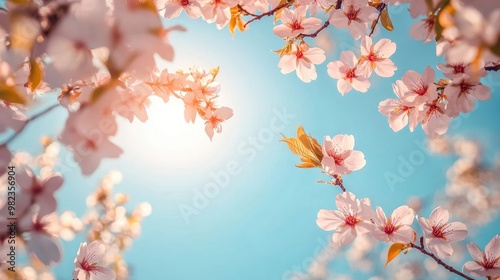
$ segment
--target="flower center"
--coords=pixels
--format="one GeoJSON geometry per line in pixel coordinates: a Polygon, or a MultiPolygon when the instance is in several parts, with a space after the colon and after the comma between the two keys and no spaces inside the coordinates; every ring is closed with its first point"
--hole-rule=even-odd
{"type": "Polygon", "coordinates": [[[454,72],[455,74],[459,73],[463,73],[465,72],[465,68],[463,64],[456,64],[454,65],[453,66],[454,72]]]}
{"type": "Polygon", "coordinates": [[[356,217],[350,215],[345,217],[345,224],[351,227],[355,226],[357,222],[358,222],[356,217]]]}
{"type": "Polygon", "coordinates": [[[411,90],[413,92],[421,96],[425,95],[427,91],[427,85],[424,85],[424,84],[421,80],[419,84],[414,84],[411,90]]]}
{"type": "Polygon", "coordinates": [[[370,53],[367,58],[368,60],[374,62],[372,61],[377,61],[381,59],[377,56],[377,54],[373,52],[370,52],[370,53]]]}
{"type": "Polygon", "coordinates": [[[449,233],[446,231],[447,225],[447,224],[442,225],[440,224],[436,225],[438,226],[433,226],[432,230],[432,234],[437,238],[446,239],[445,236],[449,233]]]}
{"type": "Polygon", "coordinates": [[[296,21],[298,20],[293,20],[291,24],[290,23],[290,27],[294,30],[298,30],[303,28],[302,27],[300,23],[301,22],[296,21]]]}
{"type": "Polygon", "coordinates": [[[395,227],[391,222],[390,220],[387,220],[386,224],[384,228],[384,232],[387,234],[391,234],[395,231],[395,227]]]}
{"type": "Polygon", "coordinates": [[[353,5],[350,5],[346,14],[345,14],[347,18],[351,21],[351,20],[355,20],[359,17],[358,16],[360,9],[356,9],[353,5]]]}
{"type": "Polygon", "coordinates": [[[302,51],[298,50],[296,53],[296,58],[299,59],[303,57],[304,56],[302,51]]]}
{"type": "Polygon", "coordinates": [[[352,79],[357,77],[355,72],[356,68],[352,68],[352,69],[347,70],[345,76],[346,78],[351,80],[352,79]]]}
{"type": "Polygon", "coordinates": [[[97,143],[91,139],[87,139],[85,143],[85,147],[88,149],[93,150],[97,150],[97,143]]]}
{"type": "Polygon", "coordinates": [[[189,0],[181,0],[180,2],[181,6],[185,7],[185,6],[189,5],[190,1],[189,3],[189,0]]]}

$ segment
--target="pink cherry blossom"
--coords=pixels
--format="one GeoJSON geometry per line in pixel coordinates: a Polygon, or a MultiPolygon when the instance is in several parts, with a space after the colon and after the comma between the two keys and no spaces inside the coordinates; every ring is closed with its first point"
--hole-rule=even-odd
{"type": "Polygon", "coordinates": [[[29,201],[37,203],[40,208],[38,213],[40,216],[44,216],[53,212],[56,211],[57,205],[57,201],[53,194],[63,185],[63,178],[58,173],[41,180],[34,175],[30,169],[24,168],[18,171],[17,180],[21,191],[20,195],[26,196],[29,201]]]}
{"type": "Polygon", "coordinates": [[[329,175],[342,174],[349,174],[353,171],[359,170],[365,166],[366,162],[364,155],[361,151],[353,150],[355,142],[354,137],[355,136],[339,134],[330,139],[330,136],[325,136],[322,146],[323,157],[321,163],[324,171],[329,175]]]}
{"type": "Polygon", "coordinates": [[[496,234],[486,246],[484,252],[473,242],[466,246],[474,261],[469,261],[465,263],[463,267],[463,271],[475,277],[487,277],[488,279],[493,278],[500,277],[500,236],[496,234]]]}
{"type": "Polygon", "coordinates": [[[380,77],[389,77],[393,76],[395,71],[397,68],[393,62],[388,58],[395,52],[396,48],[396,44],[388,39],[382,39],[375,44],[372,43],[372,39],[368,36],[364,36],[361,45],[360,69],[364,72],[364,77],[369,77],[373,69],[380,77]]]}
{"type": "Polygon", "coordinates": [[[307,46],[303,45],[292,45],[292,50],[290,54],[286,54],[282,56],[278,64],[281,69],[281,73],[287,74],[295,70],[298,77],[304,82],[308,83],[317,78],[315,64],[320,64],[324,62],[326,58],[325,53],[322,49],[315,47],[311,48],[307,46]]]}
{"type": "Polygon", "coordinates": [[[426,103],[423,107],[423,111],[419,112],[419,121],[422,123],[422,127],[425,133],[430,136],[443,135],[448,129],[450,118],[445,112],[445,105],[441,103],[435,102],[430,103],[426,103]]]}
{"type": "Polygon", "coordinates": [[[368,24],[375,20],[377,16],[377,11],[375,7],[369,6],[367,0],[345,0],[342,5],[342,9],[338,10],[334,9],[330,17],[329,22],[333,25],[338,28],[344,28],[348,27],[350,33],[352,37],[356,40],[360,39],[364,35],[366,35],[368,24]]]}
{"type": "Polygon", "coordinates": [[[490,88],[486,86],[479,83],[479,80],[471,77],[466,77],[464,78],[460,78],[455,80],[451,83],[446,86],[444,90],[444,93],[448,102],[446,110],[447,115],[453,118],[458,116],[460,112],[464,113],[471,112],[474,108],[475,100],[479,100],[483,101],[491,98],[490,88]]]}
{"type": "Polygon", "coordinates": [[[435,73],[433,69],[428,66],[422,75],[412,70],[407,71],[402,78],[403,84],[398,84],[398,87],[403,96],[404,100],[413,104],[417,106],[420,106],[426,102],[431,102],[435,100],[438,96],[434,82],[435,78],[435,73]]]}
{"type": "Polygon", "coordinates": [[[449,212],[440,206],[432,211],[429,220],[422,217],[419,218],[419,222],[424,232],[426,245],[432,253],[436,254],[440,258],[445,258],[452,255],[453,251],[451,244],[453,242],[464,240],[467,235],[467,228],[462,222],[454,222],[448,223],[449,217],[449,212]]]}
{"type": "Polygon", "coordinates": [[[75,159],[80,166],[84,175],[90,175],[99,165],[100,161],[104,158],[116,158],[122,153],[121,149],[108,139],[117,133],[117,126],[115,114],[125,115],[133,109],[128,107],[121,103],[124,93],[120,92],[109,85],[110,90],[106,90],[94,101],[82,104],[77,112],[70,112],[64,129],[60,136],[61,143],[65,144],[73,154],[75,159]]]}
{"type": "Polygon", "coordinates": [[[126,118],[131,122],[132,122],[135,118],[142,122],[146,122],[148,118],[146,109],[150,106],[150,101],[148,97],[151,96],[151,89],[146,83],[140,83],[133,86],[130,86],[128,90],[121,93],[121,98],[116,106],[119,106],[124,109],[119,111],[119,114],[126,118]]]}
{"type": "Polygon", "coordinates": [[[401,89],[407,90],[406,86],[404,85],[402,81],[398,80],[395,84],[392,85],[395,93],[400,99],[387,99],[379,103],[378,109],[380,113],[388,117],[388,122],[391,129],[396,132],[400,130],[404,127],[409,124],[410,131],[413,131],[418,123],[419,113],[418,109],[409,102],[401,100],[402,96],[401,89]]]}
{"type": "Polygon", "coordinates": [[[415,18],[421,15],[427,15],[429,11],[434,9],[433,8],[438,4],[440,0],[432,0],[431,4],[432,2],[433,7],[429,7],[428,5],[428,1],[412,0],[406,0],[403,2],[410,2],[410,9],[409,9],[411,17],[415,18]]]}
{"type": "Polygon", "coordinates": [[[60,262],[62,254],[60,241],[56,236],[58,230],[57,217],[55,213],[48,215],[41,216],[40,214],[35,212],[32,208],[27,214],[23,216],[18,225],[19,229],[18,230],[22,232],[29,232],[29,239],[27,242],[27,248],[29,252],[34,254],[40,261],[46,265],[54,264],[60,262]]]}
{"type": "Polygon", "coordinates": [[[358,60],[355,55],[352,51],[343,51],[340,55],[340,61],[335,61],[328,63],[327,67],[329,76],[335,79],[338,79],[337,86],[338,91],[343,95],[345,94],[354,88],[358,91],[362,92],[366,92],[370,86],[370,81],[365,77],[363,72],[358,67],[358,60]]]}
{"type": "Polygon", "coordinates": [[[156,4],[160,11],[164,10],[163,11],[164,18],[170,19],[178,17],[183,10],[184,10],[187,15],[191,18],[196,19],[202,15],[201,8],[201,3],[196,0],[158,0],[156,4]]]}
{"type": "Polygon", "coordinates": [[[193,92],[189,92],[184,96],[183,100],[185,105],[184,115],[185,121],[189,123],[190,122],[194,123],[199,109],[201,105],[201,101],[196,98],[196,94],[193,92]]]}
{"type": "Polygon", "coordinates": [[[205,130],[210,139],[212,140],[214,132],[216,130],[218,134],[222,132],[222,128],[221,123],[227,120],[233,116],[233,110],[227,107],[220,107],[222,108],[215,109],[215,111],[208,110],[205,116],[204,115],[204,119],[206,119],[205,126],[205,130]]]}
{"type": "Polygon", "coordinates": [[[344,192],[336,196],[336,205],[338,210],[329,210],[321,209],[318,213],[316,224],[322,229],[328,231],[336,230],[332,237],[333,243],[344,246],[352,242],[358,234],[365,234],[373,230],[374,226],[370,220],[374,217],[374,213],[371,207],[370,200],[366,198],[360,200],[356,198],[354,194],[350,192],[344,192]]]}
{"type": "Polygon", "coordinates": [[[12,130],[18,131],[24,124],[26,118],[20,111],[16,106],[9,104],[5,103],[4,101],[0,100],[0,133],[1,133],[9,129],[14,129],[12,130]]]}
{"type": "Polygon", "coordinates": [[[115,272],[109,268],[98,265],[99,262],[104,258],[105,252],[105,245],[98,242],[98,241],[94,241],[88,245],[86,242],[80,244],[77,254],[77,256],[74,261],[75,267],[73,274],[73,280],[115,280],[116,276],[115,272]]]}
{"type": "Polygon", "coordinates": [[[312,17],[310,18],[306,18],[306,12],[307,6],[300,6],[293,11],[287,8],[283,9],[281,16],[281,20],[283,24],[274,27],[273,32],[278,36],[282,38],[291,38],[295,37],[299,34],[317,30],[321,25],[321,20],[317,18],[312,17]]]}
{"type": "Polygon", "coordinates": [[[208,23],[215,22],[219,30],[228,24],[231,18],[231,14],[230,9],[238,4],[238,0],[212,0],[205,4],[201,9],[203,17],[208,23]]]}
{"type": "Polygon", "coordinates": [[[430,17],[418,21],[411,26],[409,33],[415,40],[423,40],[424,43],[427,43],[433,40],[436,36],[434,25],[435,23],[435,19],[434,17],[430,17]]]}
{"type": "Polygon", "coordinates": [[[456,63],[438,64],[437,68],[442,71],[445,76],[453,80],[462,78],[471,77],[482,77],[487,75],[486,71],[482,62],[479,66],[479,71],[473,69],[472,64],[467,64],[460,62],[454,62],[456,63]]]}
{"type": "Polygon", "coordinates": [[[169,73],[167,69],[165,69],[158,73],[153,72],[150,78],[144,82],[149,85],[153,90],[155,95],[161,97],[165,103],[168,102],[171,94],[176,94],[176,92],[182,89],[182,87],[185,82],[186,75],[180,75],[176,73],[169,73]]]}
{"type": "Polygon", "coordinates": [[[387,218],[381,207],[377,207],[376,214],[377,212],[377,219],[374,219],[375,223],[375,227],[371,234],[378,240],[386,242],[403,243],[409,243],[413,241],[416,235],[415,231],[411,228],[415,215],[414,211],[408,206],[404,205],[399,207],[395,209],[391,215],[387,218]]]}

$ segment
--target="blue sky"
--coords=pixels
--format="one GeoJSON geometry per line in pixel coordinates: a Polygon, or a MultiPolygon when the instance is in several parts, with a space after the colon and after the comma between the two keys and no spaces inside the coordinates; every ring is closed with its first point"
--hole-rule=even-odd
{"type": "MultiPolygon", "coordinates": [[[[381,30],[375,38],[389,38],[397,43],[397,51],[392,58],[399,68],[392,78],[371,78],[372,85],[367,93],[351,92],[344,96],[336,91],[336,82],[326,74],[326,62],[338,59],[340,51],[358,47],[359,42],[353,42],[345,30],[328,29],[337,48],[327,55],[327,61],[318,67],[318,79],[309,84],[302,83],[294,73],[282,75],[277,65],[279,57],[271,51],[282,47],[283,41],[272,34],[272,19],[268,18],[252,23],[249,29],[232,37],[227,29],[221,30],[200,20],[191,20],[185,16],[166,22],[167,26],[181,24],[189,30],[184,33],[172,33],[170,38],[175,50],[175,60],[165,65],[171,70],[184,69],[196,65],[208,68],[220,66],[219,81],[222,85],[220,103],[234,109],[234,117],[224,125],[222,134],[215,136],[212,143],[206,136],[199,120],[193,125],[185,123],[182,114],[183,104],[174,99],[167,104],[154,104],[150,119],[146,124],[121,122],[119,134],[114,140],[125,152],[119,160],[105,160],[91,177],[83,177],[77,167],[66,173],[66,180],[62,190],[58,191],[59,211],[72,210],[79,214],[85,213],[85,197],[96,188],[101,177],[110,170],[117,169],[124,174],[123,181],[115,190],[132,195],[131,205],[144,201],[151,203],[154,213],[143,222],[143,233],[125,256],[133,268],[133,279],[159,279],[188,280],[207,279],[228,280],[281,279],[286,272],[314,255],[319,243],[331,234],[316,227],[316,216],[319,209],[333,209],[335,195],[340,191],[333,187],[315,183],[319,179],[328,179],[317,169],[298,169],[293,166],[298,160],[280,140],[280,133],[293,137],[298,124],[303,125],[307,132],[320,140],[324,135],[351,134],[356,138],[356,148],[365,154],[367,165],[361,170],[344,177],[346,187],[360,197],[370,197],[373,205],[379,205],[388,211],[405,203],[410,196],[429,196],[442,191],[446,181],[445,172],[455,158],[425,155],[423,162],[401,183],[390,186],[384,176],[389,172],[396,173],[401,161],[420,148],[426,137],[420,127],[412,134],[406,129],[395,134],[389,127],[386,118],[377,112],[378,102],[394,97],[391,84],[410,69],[421,72],[429,65],[434,68],[441,59],[435,57],[433,44],[415,41],[406,34],[413,22],[405,8],[397,8],[392,16],[396,31],[381,30]],[[215,182],[214,177],[225,177],[227,173],[227,185],[219,190],[198,213],[189,216],[189,223],[180,210],[183,206],[192,206],[197,193],[215,182]]],[[[470,136],[484,145],[490,162],[499,156],[500,131],[498,121],[500,98],[497,93],[500,87],[497,81],[491,99],[480,104],[475,111],[452,123],[449,134],[470,136]]],[[[61,108],[30,126],[11,148],[39,152],[36,138],[43,134],[57,135],[62,129],[66,115],[61,108]]],[[[73,269],[73,259],[83,235],[73,242],[64,244],[64,261],[56,269],[59,279],[65,279],[73,269]]],[[[499,229],[492,225],[483,230],[476,239],[482,247],[499,229]]],[[[500,78],[500,73],[488,73],[492,76],[484,82],[489,85],[500,78]]],[[[433,208],[426,208],[422,214],[428,214],[433,208]]],[[[336,264],[336,270],[346,269],[336,264]]]]}

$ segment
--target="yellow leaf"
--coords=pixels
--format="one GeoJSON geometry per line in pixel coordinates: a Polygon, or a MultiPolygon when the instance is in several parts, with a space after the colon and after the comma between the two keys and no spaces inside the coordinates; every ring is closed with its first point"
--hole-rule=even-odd
{"type": "Polygon", "coordinates": [[[306,134],[303,128],[300,125],[297,130],[297,138],[288,138],[283,135],[281,142],[286,142],[290,150],[295,154],[299,155],[302,163],[295,166],[300,168],[304,168],[321,167],[321,160],[323,156],[321,151],[321,147],[318,143],[317,140],[306,134]]]}
{"type": "Polygon", "coordinates": [[[294,165],[299,168],[311,168],[318,167],[314,164],[312,163],[303,163],[299,164],[294,165]]]}
{"type": "Polygon", "coordinates": [[[304,146],[311,151],[312,151],[315,156],[315,162],[319,165],[317,166],[321,166],[321,161],[323,157],[322,149],[317,140],[309,135],[307,135],[302,126],[299,125],[299,126],[297,130],[297,136],[304,146]]]}
{"type": "Polygon", "coordinates": [[[31,50],[39,34],[40,28],[38,21],[26,15],[21,12],[14,11],[9,14],[11,27],[10,38],[11,48],[27,52],[31,52],[31,50]]]}
{"type": "Polygon", "coordinates": [[[280,57],[281,57],[286,54],[290,54],[292,50],[292,47],[293,41],[287,41],[286,45],[281,49],[274,51],[272,51],[280,55],[280,57]]]}
{"type": "Polygon", "coordinates": [[[146,9],[155,13],[157,12],[155,2],[154,0],[139,0],[141,6],[146,9]]]}
{"type": "Polygon", "coordinates": [[[27,100],[23,95],[15,86],[7,85],[3,83],[0,83],[0,99],[8,103],[13,103],[25,105],[27,102],[27,100]]]}
{"type": "Polygon", "coordinates": [[[219,66],[215,68],[212,68],[210,71],[210,72],[213,76],[213,77],[212,81],[213,79],[214,81],[217,76],[219,72],[219,66]]]}
{"type": "Polygon", "coordinates": [[[32,0],[8,0],[8,3],[24,6],[30,6],[32,4],[32,0]]]}
{"type": "MultiPolygon", "coordinates": [[[[274,22],[272,23],[276,23],[281,17],[281,14],[283,9],[278,9],[280,10],[277,10],[274,17],[274,22]]],[[[288,0],[281,0],[278,5],[277,7],[285,4],[288,3],[288,0]]]]}
{"type": "Polygon", "coordinates": [[[404,250],[407,248],[406,244],[400,243],[395,243],[391,245],[388,251],[387,261],[386,262],[385,266],[396,257],[404,250]]]}
{"type": "Polygon", "coordinates": [[[244,22],[241,18],[241,12],[238,7],[239,6],[236,6],[230,9],[231,13],[231,18],[229,24],[229,30],[234,38],[234,32],[236,27],[238,27],[239,30],[243,32],[245,28],[244,27],[244,22]]]}
{"type": "Polygon", "coordinates": [[[383,27],[389,31],[393,31],[394,29],[394,27],[390,18],[387,7],[381,11],[381,23],[383,27]]]}
{"type": "Polygon", "coordinates": [[[32,59],[34,60],[30,60],[30,74],[28,80],[28,86],[31,91],[34,91],[39,87],[43,80],[43,70],[41,65],[39,61],[32,59]]]}

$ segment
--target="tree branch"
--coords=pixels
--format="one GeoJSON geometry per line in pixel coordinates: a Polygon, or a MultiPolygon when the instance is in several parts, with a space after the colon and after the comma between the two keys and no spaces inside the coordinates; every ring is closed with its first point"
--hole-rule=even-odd
{"type": "Polygon", "coordinates": [[[500,64],[497,64],[493,66],[489,66],[485,67],[485,70],[490,71],[499,71],[500,69],[500,64]]]}
{"type": "Polygon", "coordinates": [[[379,13],[376,20],[372,23],[371,30],[368,36],[371,37],[373,35],[375,28],[377,25],[379,21],[383,10],[386,6],[386,4],[385,3],[381,3],[377,6],[377,11],[378,9],[379,13]]]}
{"type": "Polygon", "coordinates": [[[17,131],[11,136],[2,144],[0,144],[0,147],[4,147],[6,146],[21,134],[29,123],[44,115],[48,113],[57,107],[59,107],[59,104],[55,104],[47,108],[39,113],[32,116],[24,122],[20,129],[17,131]]]}
{"type": "Polygon", "coordinates": [[[329,21],[325,21],[325,22],[318,30],[313,33],[309,34],[302,34],[302,33],[297,36],[299,38],[309,37],[314,38],[324,29],[328,27],[330,25],[329,21]]]}
{"type": "Polygon", "coordinates": [[[416,249],[422,253],[432,258],[440,265],[451,272],[462,277],[463,278],[469,280],[474,280],[474,278],[468,276],[458,270],[447,264],[435,255],[432,253],[426,250],[423,243],[424,237],[422,237],[424,236],[420,237],[420,245],[418,245],[413,243],[409,243],[411,247],[416,249]]]}
{"type": "Polygon", "coordinates": [[[256,20],[260,20],[262,18],[266,16],[270,16],[272,15],[279,10],[290,6],[294,3],[294,1],[290,1],[290,2],[279,5],[273,9],[267,12],[263,13],[259,15],[253,14],[247,11],[240,5],[238,5],[238,9],[246,15],[253,16],[253,18],[248,21],[248,22],[244,24],[244,28],[245,27],[252,22],[256,20]]]}

